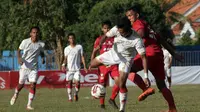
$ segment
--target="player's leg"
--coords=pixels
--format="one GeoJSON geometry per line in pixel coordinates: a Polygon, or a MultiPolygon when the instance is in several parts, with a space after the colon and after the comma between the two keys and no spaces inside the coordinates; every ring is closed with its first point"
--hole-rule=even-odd
{"type": "Polygon", "coordinates": [[[30,72],[28,76],[29,82],[30,82],[30,86],[28,98],[27,109],[29,110],[33,110],[34,108],[33,109],[31,105],[33,100],[34,100],[36,91],[36,89],[37,75],[38,77],[37,72],[36,70],[30,70],[30,72]]]}
{"type": "Polygon", "coordinates": [[[171,69],[169,68],[166,69],[167,76],[167,80],[169,85],[169,90],[171,87],[171,69]]]}
{"type": "Polygon", "coordinates": [[[25,69],[20,69],[19,72],[19,82],[15,89],[14,95],[12,97],[10,101],[10,105],[14,105],[14,104],[16,101],[18,97],[19,93],[22,89],[24,86],[25,81],[27,78],[27,74],[25,69]]]}
{"type": "Polygon", "coordinates": [[[124,63],[120,63],[119,66],[119,74],[120,72],[119,81],[119,89],[120,87],[119,93],[120,107],[120,112],[124,112],[125,111],[125,107],[127,99],[127,95],[128,91],[126,85],[126,83],[128,76],[132,63],[131,62],[128,62],[124,63]]]}
{"type": "Polygon", "coordinates": [[[74,77],[75,88],[74,97],[74,101],[78,101],[78,94],[80,90],[80,75],[81,77],[80,71],[76,71],[78,72],[75,72],[74,77]]]}
{"type": "Polygon", "coordinates": [[[72,72],[68,71],[66,75],[66,80],[67,84],[66,85],[67,87],[68,99],[69,102],[72,102],[72,88],[73,80],[74,72],[72,72]]]}
{"type": "MultiPolygon", "coordinates": [[[[135,57],[134,62],[132,65],[131,69],[130,73],[131,72],[128,77],[128,79],[137,85],[143,92],[138,98],[139,101],[143,101],[144,100],[150,95],[154,94],[155,92],[156,91],[152,88],[151,87],[147,88],[141,76],[137,74],[137,72],[143,70],[143,67],[141,58],[136,58],[135,57]]],[[[148,64],[149,63],[152,61],[148,60],[148,64]]]]}
{"type": "Polygon", "coordinates": [[[112,92],[109,100],[109,105],[110,103],[112,107],[116,109],[118,109],[118,107],[115,101],[116,96],[118,95],[120,87],[119,89],[119,75],[118,66],[117,65],[113,65],[112,67],[111,65],[111,73],[110,74],[113,79],[114,79],[115,83],[112,88],[112,92]]]}
{"type": "Polygon", "coordinates": [[[152,73],[154,76],[156,80],[156,83],[158,88],[161,92],[166,101],[167,101],[169,109],[168,111],[176,112],[176,107],[175,105],[173,96],[171,92],[166,86],[165,81],[165,77],[164,64],[162,58],[160,57],[161,59],[156,63],[158,64],[156,64],[150,68],[149,69],[152,73]]]}
{"type": "MultiPolygon", "coordinates": [[[[106,89],[106,85],[108,80],[108,68],[107,67],[103,65],[104,66],[99,66],[99,76],[100,74],[99,80],[99,84],[103,85],[106,89]]],[[[106,93],[104,96],[100,97],[100,105],[101,109],[105,109],[105,97],[106,93]]]]}
{"type": "Polygon", "coordinates": [[[134,59],[134,63],[132,65],[130,73],[128,77],[129,80],[133,82],[144,92],[147,88],[141,76],[137,74],[137,72],[143,70],[143,67],[141,58],[136,58],[138,59],[134,59]]]}

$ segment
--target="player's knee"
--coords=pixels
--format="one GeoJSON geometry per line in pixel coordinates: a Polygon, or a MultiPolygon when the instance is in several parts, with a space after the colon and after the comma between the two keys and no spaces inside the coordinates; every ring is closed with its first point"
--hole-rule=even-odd
{"type": "Polygon", "coordinates": [[[118,77],[114,77],[115,84],[118,85],[119,85],[119,78],[118,77]]]}
{"type": "Polygon", "coordinates": [[[36,83],[31,83],[30,86],[31,89],[35,89],[36,87],[36,83]]]}
{"type": "Polygon", "coordinates": [[[161,90],[166,87],[165,81],[163,80],[156,80],[156,83],[159,90],[161,90]]]}

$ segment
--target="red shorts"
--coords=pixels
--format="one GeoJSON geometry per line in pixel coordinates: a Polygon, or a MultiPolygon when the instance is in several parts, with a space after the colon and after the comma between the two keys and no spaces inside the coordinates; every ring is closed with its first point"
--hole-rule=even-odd
{"type": "Polygon", "coordinates": [[[111,78],[115,79],[113,78],[115,77],[119,77],[118,65],[113,65],[109,67],[102,65],[104,66],[99,66],[99,72],[100,76],[99,79],[99,83],[107,83],[108,81],[109,75],[110,73],[111,78]]]}
{"type": "MultiPolygon", "coordinates": [[[[164,63],[163,54],[161,53],[157,53],[153,56],[147,56],[148,64],[148,68],[152,74],[155,78],[157,80],[164,80],[165,78],[164,63]]],[[[143,70],[143,66],[142,61],[140,57],[141,56],[137,56],[134,58],[134,62],[131,69],[131,72],[135,72],[135,73],[139,71],[143,70]]]]}

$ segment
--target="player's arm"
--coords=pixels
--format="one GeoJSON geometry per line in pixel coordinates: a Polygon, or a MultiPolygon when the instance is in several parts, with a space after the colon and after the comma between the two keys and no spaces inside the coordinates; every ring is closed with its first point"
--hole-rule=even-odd
{"type": "Polygon", "coordinates": [[[138,38],[138,40],[135,46],[138,53],[141,57],[144,70],[144,81],[147,87],[149,87],[151,85],[150,81],[148,77],[148,66],[147,61],[145,48],[143,42],[141,38],[138,38]]]}
{"type": "Polygon", "coordinates": [[[20,47],[17,51],[18,63],[18,64],[22,65],[23,63],[21,56],[21,51],[20,47]]]}
{"type": "Polygon", "coordinates": [[[40,55],[42,59],[42,64],[46,63],[45,62],[45,56],[44,49],[45,43],[41,42],[40,44],[41,48],[40,55]]]}
{"type": "Polygon", "coordinates": [[[25,49],[25,48],[26,43],[24,39],[19,46],[18,50],[17,51],[18,64],[22,65],[23,63],[22,56],[21,55],[21,51],[25,49]]]}
{"type": "Polygon", "coordinates": [[[67,56],[64,56],[64,59],[62,65],[62,70],[65,71],[67,62],[67,56]]]}
{"type": "Polygon", "coordinates": [[[62,70],[65,71],[67,62],[68,55],[69,51],[67,47],[64,49],[64,59],[62,65],[62,70]]]}
{"type": "Polygon", "coordinates": [[[87,74],[87,70],[85,62],[85,58],[82,54],[81,58],[84,68],[84,69],[87,74]]]}
{"type": "Polygon", "coordinates": [[[175,52],[175,51],[172,47],[172,46],[167,43],[162,37],[158,37],[160,38],[157,38],[157,40],[166,50],[167,48],[167,52],[168,50],[170,54],[177,60],[181,62],[183,61],[183,57],[176,53],[175,52]]]}
{"type": "Polygon", "coordinates": [[[172,64],[172,56],[170,54],[169,59],[169,64],[168,68],[171,68],[172,64]]]}
{"type": "Polygon", "coordinates": [[[44,51],[41,51],[40,53],[42,60],[42,64],[46,63],[45,62],[45,56],[44,51]]]}
{"type": "Polygon", "coordinates": [[[100,39],[99,46],[96,48],[99,49],[100,48],[107,38],[114,37],[118,34],[116,33],[119,33],[117,27],[118,26],[115,26],[107,32],[106,35],[102,35],[102,38],[100,39]]]}
{"type": "Polygon", "coordinates": [[[87,73],[86,62],[85,64],[85,59],[82,46],[81,47],[81,60],[83,64],[85,72],[87,73]]]}
{"type": "Polygon", "coordinates": [[[90,60],[91,59],[92,60],[96,57],[97,53],[97,52],[100,50],[96,48],[99,46],[99,41],[100,41],[98,37],[95,41],[93,50],[91,56],[90,60]]]}

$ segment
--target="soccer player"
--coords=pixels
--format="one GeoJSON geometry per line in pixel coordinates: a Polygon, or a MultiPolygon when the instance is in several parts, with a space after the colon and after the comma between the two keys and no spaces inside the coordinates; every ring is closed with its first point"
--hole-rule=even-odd
{"type": "Polygon", "coordinates": [[[39,55],[41,54],[43,64],[45,63],[44,56],[44,52],[43,52],[45,44],[43,42],[39,41],[39,35],[40,31],[39,27],[32,27],[30,31],[30,38],[26,39],[24,39],[21,43],[17,52],[18,60],[19,65],[20,63],[19,78],[19,83],[17,87],[15,88],[15,92],[10,102],[11,105],[13,105],[16,101],[18,97],[19,93],[24,86],[25,81],[28,80],[30,83],[30,89],[29,91],[27,108],[29,110],[34,110],[34,109],[31,105],[33,100],[35,96],[36,88],[37,76],[37,72],[38,66],[37,68],[38,61],[37,63],[39,55]],[[20,54],[21,50],[23,50],[23,55],[20,54]]]}
{"type": "MultiPolygon", "coordinates": [[[[176,107],[175,105],[173,96],[170,90],[166,87],[165,80],[165,76],[163,54],[161,47],[158,43],[158,42],[162,44],[165,47],[179,60],[181,60],[179,56],[174,52],[166,42],[154,35],[152,31],[144,20],[140,19],[140,13],[138,8],[137,7],[133,7],[129,9],[128,9],[126,13],[126,15],[130,21],[132,25],[132,27],[140,36],[143,40],[145,46],[147,58],[148,60],[148,67],[150,71],[153,75],[155,77],[157,86],[160,91],[161,91],[163,96],[168,103],[169,109],[167,112],[176,112],[176,107]],[[155,37],[156,37],[158,38],[155,39],[155,37]],[[154,37],[154,38],[150,38],[153,37],[154,37]]],[[[141,56],[139,55],[137,55],[134,59],[134,63],[132,67],[131,72],[135,72],[129,76],[129,79],[138,84],[140,88],[144,90],[146,89],[144,84],[142,80],[138,80],[138,77],[141,77],[137,74],[136,73],[144,68],[142,66],[141,56]]],[[[148,90],[146,94],[145,92],[138,97],[139,101],[141,101],[145,99],[148,95],[147,96],[148,90]]]]}
{"type": "Polygon", "coordinates": [[[81,72],[80,74],[81,65],[81,61],[82,61],[84,68],[84,69],[87,74],[87,67],[86,69],[85,59],[83,54],[83,50],[82,46],[76,43],[75,39],[75,34],[73,33],[69,33],[67,37],[68,39],[69,45],[64,49],[64,53],[65,57],[62,66],[62,70],[65,71],[65,66],[67,63],[67,67],[66,80],[68,84],[67,87],[68,96],[69,100],[67,101],[72,102],[72,89],[73,79],[75,84],[74,100],[77,101],[78,101],[78,94],[80,87],[80,78],[81,72]]]}
{"type": "MultiPolygon", "coordinates": [[[[114,40],[114,44],[111,50],[107,51],[93,59],[90,64],[90,68],[92,67],[96,67],[102,65],[113,65],[118,64],[118,69],[120,74],[119,81],[120,93],[119,91],[120,105],[120,112],[124,112],[125,110],[125,106],[127,98],[127,94],[126,81],[133,62],[133,59],[136,54],[136,50],[141,57],[142,57],[144,68],[144,72],[148,77],[147,72],[147,64],[146,60],[144,44],[143,44],[142,40],[136,32],[131,29],[131,24],[129,20],[125,17],[118,19],[117,25],[107,32],[106,35],[101,38],[103,38],[100,45],[102,44],[103,40],[104,40],[108,37],[112,37],[115,36],[114,40]]],[[[150,82],[149,81],[147,76],[146,78],[145,78],[149,85],[150,82]]]]}
{"type": "MultiPolygon", "coordinates": [[[[109,75],[110,73],[110,76],[114,79],[115,83],[115,85],[113,87],[111,96],[109,100],[109,103],[116,109],[118,109],[118,107],[115,102],[115,99],[118,94],[119,90],[118,81],[119,76],[118,65],[115,65],[109,66],[102,65],[98,67],[99,71],[99,75],[100,75],[99,79],[99,83],[103,85],[105,88],[108,81],[109,75]]],[[[103,54],[105,52],[109,51],[111,49],[114,42],[114,37],[109,38],[108,37],[105,41],[100,47],[100,49],[98,49],[96,48],[100,45],[100,41],[102,37],[103,36],[100,36],[95,40],[94,47],[91,57],[91,60],[93,60],[96,56],[99,51],[99,54],[103,54]]],[[[104,21],[102,24],[102,31],[104,35],[110,30],[111,26],[111,22],[109,21],[104,21]]],[[[100,98],[100,104],[102,109],[105,109],[105,103],[104,105],[105,96],[104,96],[100,98]]]]}
{"type": "Polygon", "coordinates": [[[171,87],[171,71],[172,59],[172,55],[164,48],[162,48],[164,57],[164,65],[165,73],[167,77],[167,79],[169,86],[169,90],[171,87]]]}

